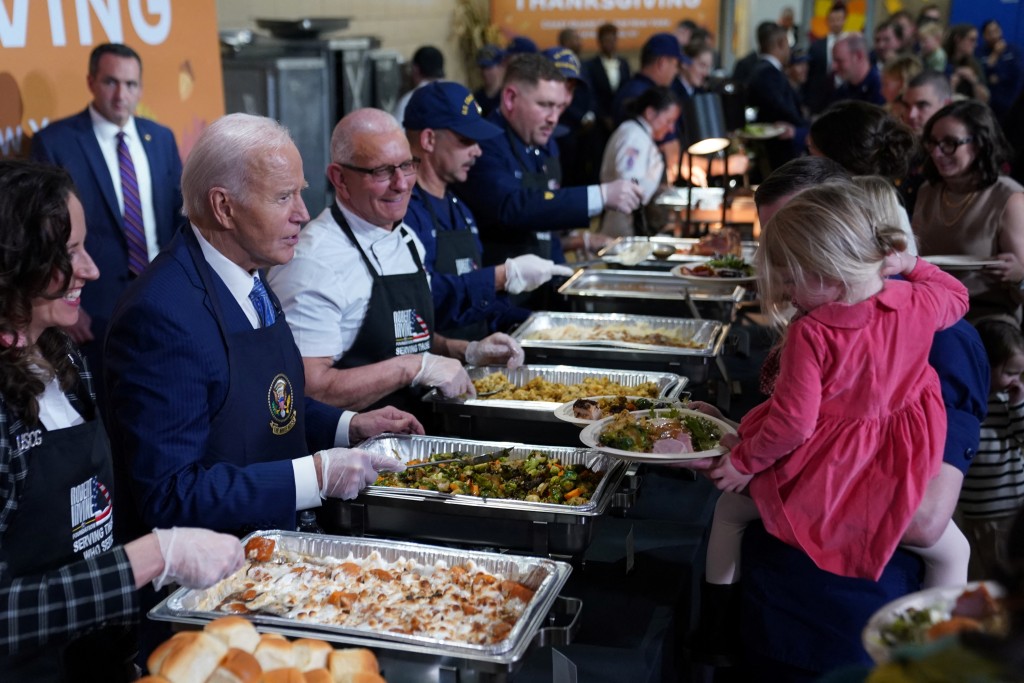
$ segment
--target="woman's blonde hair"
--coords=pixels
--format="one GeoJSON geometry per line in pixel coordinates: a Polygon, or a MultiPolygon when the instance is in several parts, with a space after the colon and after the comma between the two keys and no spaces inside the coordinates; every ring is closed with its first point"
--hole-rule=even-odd
{"type": "Polygon", "coordinates": [[[811,275],[816,275],[842,284],[847,291],[881,276],[881,269],[886,253],[906,250],[907,238],[898,226],[877,223],[867,195],[857,185],[846,183],[827,183],[800,192],[774,215],[762,232],[760,246],[755,259],[762,301],[766,311],[776,325],[783,327],[788,319],[789,298],[785,291],[784,280],[791,280],[796,287],[806,287],[811,275]]]}

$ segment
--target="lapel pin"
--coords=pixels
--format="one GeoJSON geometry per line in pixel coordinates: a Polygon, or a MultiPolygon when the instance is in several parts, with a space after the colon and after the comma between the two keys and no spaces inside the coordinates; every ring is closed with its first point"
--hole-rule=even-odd
{"type": "Polygon", "coordinates": [[[147,142],[151,141],[151,135],[147,133],[143,136],[145,141],[147,142]]]}

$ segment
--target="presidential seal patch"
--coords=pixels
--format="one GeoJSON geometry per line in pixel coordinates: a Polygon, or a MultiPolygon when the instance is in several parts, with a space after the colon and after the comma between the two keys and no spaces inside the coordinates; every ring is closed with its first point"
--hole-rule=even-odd
{"type": "Polygon", "coordinates": [[[268,391],[268,407],[271,417],[270,427],[274,435],[282,435],[287,433],[295,426],[297,419],[294,403],[294,392],[290,381],[286,375],[278,374],[273,378],[268,391]]]}

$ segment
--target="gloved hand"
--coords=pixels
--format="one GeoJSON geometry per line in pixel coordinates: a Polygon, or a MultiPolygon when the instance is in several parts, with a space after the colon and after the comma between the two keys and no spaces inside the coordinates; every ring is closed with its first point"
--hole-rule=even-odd
{"type": "Polygon", "coordinates": [[[378,470],[399,472],[405,469],[404,463],[385,454],[373,453],[361,449],[333,448],[318,452],[314,457],[314,462],[318,463],[320,474],[320,494],[322,498],[332,498],[351,499],[356,497],[363,488],[376,482],[378,470]]]}
{"type": "Polygon", "coordinates": [[[244,564],[244,550],[239,540],[235,536],[214,532],[206,529],[173,527],[169,529],[154,529],[164,561],[164,571],[152,582],[157,590],[170,583],[176,583],[187,588],[207,588],[239,569],[244,564]]]}
{"type": "Polygon", "coordinates": [[[521,345],[514,339],[505,333],[494,333],[481,340],[470,342],[465,350],[465,361],[471,365],[480,365],[505,364],[510,370],[521,366],[525,359],[525,355],[521,345]]]}
{"type": "Polygon", "coordinates": [[[599,185],[605,209],[610,209],[629,215],[641,205],[643,196],[641,187],[629,180],[620,179],[599,185]]]}
{"type": "Polygon", "coordinates": [[[511,294],[517,294],[535,289],[548,281],[555,275],[569,276],[573,274],[573,269],[564,265],[556,265],[550,260],[531,254],[527,254],[507,259],[505,263],[506,275],[506,282],[505,291],[511,294]]]}
{"type": "Polygon", "coordinates": [[[429,353],[422,354],[421,369],[412,382],[412,386],[436,387],[444,397],[450,398],[465,395],[476,397],[475,389],[471,380],[460,362],[454,359],[429,353]]]}

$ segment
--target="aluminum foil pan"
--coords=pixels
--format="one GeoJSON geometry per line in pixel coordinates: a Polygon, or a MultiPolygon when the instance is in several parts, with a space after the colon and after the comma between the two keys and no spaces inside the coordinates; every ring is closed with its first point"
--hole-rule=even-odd
{"type": "Polygon", "coordinates": [[[535,312],[512,334],[524,348],[578,350],[582,349],[632,351],[642,352],[649,355],[682,356],[715,356],[720,350],[726,326],[723,322],[711,320],[617,314],[535,312]],[[684,339],[692,343],[694,347],[684,347],[593,339],[534,339],[534,335],[547,331],[572,326],[586,331],[609,325],[631,325],[665,329],[678,333],[684,339]]]}
{"type": "MultiPolygon", "coordinates": [[[[675,398],[686,386],[688,379],[672,373],[648,371],[622,370],[562,365],[542,365],[528,364],[512,370],[502,366],[480,366],[467,369],[470,379],[477,380],[497,371],[507,376],[509,380],[520,387],[536,377],[542,377],[548,381],[565,384],[577,384],[588,378],[604,378],[628,386],[638,386],[647,382],[657,383],[660,398],[675,398]]],[[[480,414],[482,410],[495,417],[509,416],[512,412],[540,421],[562,424],[552,413],[562,402],[531,401],[519,400],[477,398],[465,400],[445,398],[434,388],[424,396],[423,400],[440,407],[446,405],[472,408],[467,413],[480,414]]]]}
{"type": "Polygon", "coordinates": [[[582,505],[543,503],[491,498],[487,499],[476,496],[380,486],[370,486],[363,490],[360,497],[377,502],[384,498],[407,497],[444,502],[455,507],[464,507],[466,515],[482,508],[576,516],[593,516],[602,514],[606,509],[626,469],[620,460],[605,456],[596,451],[575,447],[530,445],[511,442],[479,441],[429,436],[385,434],[367,440],[360,445],[361,449],[396,456],[405,462],[415,459],[423,460],[436,453],[456,452],[477,455],[510,448],[509,460],[525,460],[531,452],[539,451],[566,464],[581,464],[603,475],[589,502],[582,505]]]}
{"type": "MultiPolygon", "coordinates": [[[[607,245],[596,254],[606,262],[612,263],[617,255],[628,250],[638,243],[648,243],[653,246],[666,245],[674,247],[678,252],[665,259],[658,259],[652,254],[642,263],[645,268],[654,266],[667,267],[683,262],[704,261],[711,257],[687,253],[700,242],[697,238],[678,238],[663,236],[625,236],[617,239],[607,245]]],[[[751,262],[758,246],[757,241],[743,241],[741,245],[743,258],[751,262]]]]}
{"type": "Polygon", "coordinates": [[[683,302],[689,300],[737,303],[743,299],[746,290],[741,286],[735,286],[731,289],[719,285],[709,287],[690,284],[668,273],[634,270],[585,269],[578,271],[558,289],[560,294],[571,297],[582,297],[671,301],[683,302]]]}
{"type": "MultiPolygon", "coordinates": [[[[341,537],[285,531],[257,531],[243,539],[243,543],[257,535],[275,540],[279,548],[318,558],[365,558],[377,551],[385,561],[393,562],[401,558],[412,559],[430,567],[440,560],[452,566],[472,560],[487,571],[522,583],[535,589],[534,596],[506,639],[493,645],[476,645],[424,637],[308,623],[270,615],[252,614],[246,616],[265,631],[274,631],[342,643],[415,652],[430,655],[463,657],[473,660],[505,663],[519,660],[528,648],[571,571],[570,564],[543,558],[459,550],[390,540],[341,537]]],[[[222,583],[205,590],[180,588],[150,611],[149,616],[156,620],[196,624],[204,624],[226,614],[198,609],[204,598],[223,599],[216,594],[222,583]]]]}

